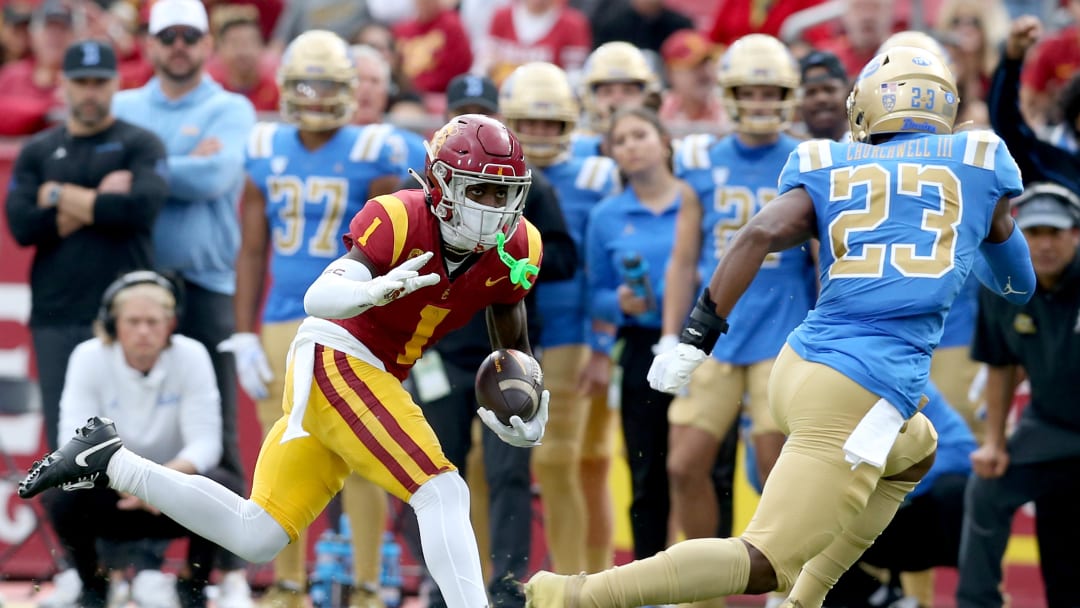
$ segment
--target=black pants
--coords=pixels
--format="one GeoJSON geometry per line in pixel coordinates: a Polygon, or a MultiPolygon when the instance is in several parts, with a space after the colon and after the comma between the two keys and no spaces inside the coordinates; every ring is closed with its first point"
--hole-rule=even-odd
{"type": "MultiPolygon", "coordinates": [[[[622,368],[620,387],[621,401],[621,422],[632,486],[630,517],[635,559],[651,557],[666,548],[670,507],[670,494],[667,467],[669,428],[667,413],[674,396],[653,390],[648,384],[647,373],[654,357],[652,347],[660,338],[659,330],[623,326],[617,334],[623,345],[617,364],[622,368]]],[[[732,496],[738,428],[734,425],[720,447],[713,471],[713,481],[720,508],[720,519],[717,534],[721,537],[730,536],[732,524],[732,496]]]]}
{"type": "Polygon", "coordinates": [[[1052,608],[1080,606],[1080,588],[1076,583],[1076,576],[1080,571],[1080,556],[1076,551],[1080,538],[1080,526],[1077,522],[1075,505],[1080,497],[1080,458],[1033,463],[1010,464],[1003,476],[995,479],[984,479],[973,475],[967,485],[959,568],[960,576],[957,592],[957,603],[960,608],[985,608],[1003,605],[998,586],[1002,579],[1001,562],[1011,530],[1012,519],[1017,509],[1034,499],[1036,507],[1036,531],[1039,544],[1040,562],[1048,606],[1052,608]]]}
{"type": "Polygon", "coordinates": [[[235,362],[232,354],[218,352],[217,345],[231,336],[235,330],[235,319],[233,305],[233,296],[210,291],[188,281],[182,281],[183,307],[176,331],[203,344],[209,352],[214,369],[221,398],[223,451],[221,467],[242,477],[244,473],[240,456],[237,425],[237,382],[235,362]]]}
{"type": "MultiPolygon", "coordinates": [[[[530,450],[510,446],[485,427],[482,436],[483,459],[489,494],[489,531],[491,542],[492,577],[488,589],[494,606],[509,608],[523,608],[524,596],[519,582],[528,575],[528,560],[531,548],[532,502],[530,468],[530,450]]],[[[477,407],[474,385],[477,366],[462,366],[445,356],[443,362],[452,391],[442,398],[421,404],[425,416],[439,440],[445,455],[459,470],[462,476],[466,476],[466,456],[472,444],[472,427],[477,407]]],[[[443,606],[442,598],[435,595],[431,598],[431,606],[443,606]]]]}
{"type": "MultiPolygon", "coordinates": [[[[958,560],[967,475],[951,474],[936,478],[929,490],[902,505],[889,525],[863,555],[861,561],[873,566],[895,572],[916,572],[939,566],[956,567],[958,560]]],[[[842,577],[827,598],[826,604],[840,606],[869,606],[868,597],[879,588],[878,582],[855,566],[842,577]]]]}
{"type": "Polygon", "coordinates": [[[58,429],[59,419],[59,404],[65,380],[67,366],[72,352],[77,345],[93,337],[91,324],[78,324],[76,325],[40,325],[30,327],[38,372],[46,443],[50,452],[58,449],[57,440],[61,430],[64,436],[73,435],[76,429],[58,429]]]}
{"type": "MultiPolygon", "coordinates": [[[[119,494],[110,488],[100,487],[89,490],[70,491],[52,490],[43,495],[43,500],[58,538],[72,560],[85,588],[97,591],[103,595],[108,585],[108,580],[101,568],[97,547],[98,539],[117,541],[150,539],[189,538],[188,565],[191,570],[191,580],[201,585],[206,585],[216,554],[221,550],[209,541],[189,531],[166,516],[142,510],[126,511],[118,509],[119,494]]],[[[216,468],[204,475],[236,492],[243,491],[244,479],[222,468],[216,468]]]]}

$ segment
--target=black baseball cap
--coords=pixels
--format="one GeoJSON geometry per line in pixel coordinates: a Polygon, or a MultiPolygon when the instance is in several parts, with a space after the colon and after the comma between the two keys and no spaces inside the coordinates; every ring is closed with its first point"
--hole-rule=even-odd
{"type": "Polygon", "coordinates": [[[847,71],[838,56],[828,51],[813,50],[800,61],[801,80],[803,84],[807,84],[807,72],[816,68],[822,68],[826,71],[825,75],[814,78],[811,82],[819,81],[823,79],[835,78],[847,82],[848,78],[847,71]]]}
{"type": "Polygon", "coordinates": [[[115,54],[110,45],[94,40],[85,40],[74,43],[66,50],[63,62],[63,75],[69,79],[84,78],[113,78],[117,76],[117,62],[115,54]]]}
{"type": "Polygon", "coordinates": [[[449,84],[446,91],[447,111],[451,112],[465,105],[476,105],[482,107],[492,114],[498,113],[499,109],[498,100],[498,89],[492,80],[486,77],[469,74],[463,74],[454,78],[449,84]]]}
{"type": "Polygon", "coordinates": [[[1023,230],[1035,227],[1049,227],[1065,230],[1077,227],[1080,216],[1080,201],[1075,194],[1063,187],[1056,184],[1045,183],[1030,185],[1022,195],[1013,200],[1016,211],[1015,221],[1018,227],[1023,230]]]}

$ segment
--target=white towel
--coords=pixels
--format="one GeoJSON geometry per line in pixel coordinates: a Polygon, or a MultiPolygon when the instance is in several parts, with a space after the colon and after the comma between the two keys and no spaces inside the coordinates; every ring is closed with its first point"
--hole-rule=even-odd
{"type": "Polygon", "coordinates": [[[898,410],[884,399],[880,399],[862,419],[843,446],[846,461],[852,464],[852,470],[862,463],[883,469],[890,451],[905,421],[898,410]]]}

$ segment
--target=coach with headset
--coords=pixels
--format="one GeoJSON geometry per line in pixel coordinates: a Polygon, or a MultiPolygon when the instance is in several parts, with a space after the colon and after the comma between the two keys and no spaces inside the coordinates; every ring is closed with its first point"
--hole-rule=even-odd
{"type": "MultiPolygon", "coordinates": [[[[220,399],[209,354],[200,342],[174,333],[177,315],[178,296],[172,282],[152,271],[129,272],[106,288],[95,329],[98,336],[78,345],[71,356],[60,404],[60,427],[63,437],[95,415],[123,422],[125,445],[137,454],[186,474],[203,474],[236,491],[243,491],[244,480],[218,466],[222,456],[220,399]]],[[[99,571],[96,539],[190,538],[188,566],[180,575],[177,585],[182,606],[204,606],[203,590],[217,548],[132,496],[123,496],[92,481],[78,491],[55,491],[46,501],[55,531],[74,562],[83,584],[79,606],[104,606],[109,582],[99,571]]],[[[137,573],[131,589],[136,602],[144,588],[160,592],[160,572],[137,573]]]]}

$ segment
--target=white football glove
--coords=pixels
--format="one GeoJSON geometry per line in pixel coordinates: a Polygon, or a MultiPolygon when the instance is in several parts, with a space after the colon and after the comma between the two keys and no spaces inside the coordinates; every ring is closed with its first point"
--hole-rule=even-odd
{"type": "Polygon", "coordinates": [[[419,275],[417,271],[432,258],[434,252],[425,252],[402,263],[385,274],[361,283],[357,290],[358,300],[356,304],[362,306],[382,306],[421,288],[437,284],[440,280],[440,276],[436,273],[419,275]]]}
{"type": "Polygon", "coordinates": [[[706,359],[708,355],[696,347],[680,342],[674,349],[659,354],[654,358],[647,375],[647,380],[653,389],[665,393],[676,394],[689,383],[690,377],[694,370],[706,359]]]}
{"type": "Polygon", "coordinates": [[[520,416],[511,416],[509,426],[502,423],[491,410],[481,407],[476,412],[484,424],[489,428],[502,440],[511,446],[524,448],[540,446],[548,418],[548,412],[549,392],[545,389],[542,393],[536,415],[528,422],[523,421],[520,416]]]}
{"type": "Polygon", "coordinates": [[[274,377],[259,339],[254,333],[242,332],[234,334],[217,346],[217,351],[225,353],[233,353],[236,362],[237,374],[241,387],[248,396],[255,400],[262,400],[269,396],[267,385],[274,377]]]}

